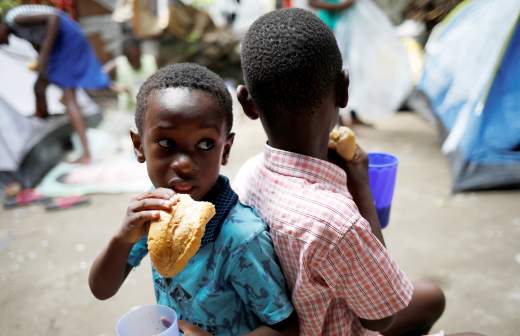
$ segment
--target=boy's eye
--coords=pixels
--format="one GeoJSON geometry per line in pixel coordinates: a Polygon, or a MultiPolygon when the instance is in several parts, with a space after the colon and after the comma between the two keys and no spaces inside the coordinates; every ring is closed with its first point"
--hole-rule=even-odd
{"type": "Polygon", "coordinates": [[[212,149],[215,145],[214,141],[210,139],[204,139],[200,141],[199,141],[196,146],[198,149],[206,151],[212,149]]]}
{"type": "Polygon", "coordinates": [[[175,145],[175,144],[172,140],[166,139],[162,139],[158,141],[157,140],[157,144],[161,147],[169,149],[173,148],[175,145]]]}

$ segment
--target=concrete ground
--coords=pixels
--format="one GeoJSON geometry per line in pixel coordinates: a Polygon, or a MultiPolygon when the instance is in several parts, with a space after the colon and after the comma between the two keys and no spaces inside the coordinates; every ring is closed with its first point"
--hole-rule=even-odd
{"type": "MultiPolygon", "coordinates": [[[[448,303],[446,312],[434,329],[450,332],[469,330],[478,331],[491,336],[518,336],[520,332],[520,191],[507,191],[451,195],[449,165],[440,151],[435,131],[414,114],[397,114],[373,129],[362,128],[357,130],[359,141],[368,151],[380,150],[395,153],[400,159],[398,178],[390,225],[384,232],[389,250],[412,278],[429,278],[435,280],[446,292],[448,303]]],[[[120,224],[130,195],[94,195],[90,206],[50,213],[36,205],[14,210],[0,210],[0,335],[68,335],[113,335],[116,320],[132,306],[154,302],[148,258],[138,270],[132,273],[115,297],[104,302],[97,301],[90,293],[87,283],[88,270],[93,259],[120,224]]],[[[230,164],[224,171],[231,177],[245,159],[262,150],[265,138],[258,122],[252,122],[240,116],[236,123],[237,136],[230,164]]]]}

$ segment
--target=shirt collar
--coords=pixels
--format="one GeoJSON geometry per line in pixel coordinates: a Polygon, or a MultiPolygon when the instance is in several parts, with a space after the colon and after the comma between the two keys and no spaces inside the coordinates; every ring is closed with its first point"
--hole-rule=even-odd
{"type": "Polygon", "coordinates": [[[215,184],[205,197],[201,200],[211,202],[215,205],[216,212],[212,219],[206,224],[205,232],[202,238],[201,245],[204,246],[215,241],[219,235],[221,226],[226,219],[229,213],[238,201],[238,197],[235,192],[231,189],[228,178],[224,176],[220,175],[215,184]]]}
{"type": "Polygon", "coordinates": [[[267,169],[282,175],[301,178],[312,183],[329,183],[335,186],[346,187],[347,177],[345,171],[333,163],[309,156],[274,148],[266,144],[264,152],[264,165],[267,169]]]}

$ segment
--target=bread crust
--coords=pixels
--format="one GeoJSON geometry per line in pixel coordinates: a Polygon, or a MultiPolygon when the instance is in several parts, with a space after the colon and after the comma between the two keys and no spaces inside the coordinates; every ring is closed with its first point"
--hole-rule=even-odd
{"type": "Polygon", "coordinates": [[[160,211],[160,218],[151,223],[148,235],[148,249],[152,263],[160,274],[165,277],[173,277],[184,269],[191,257],[193,257],[200,247],[202,238],[205,230],[205,226],[215,214],[215,208],[213,204],[209,202],[201,202],[195,201],[187,194],[178,194],[179,200],[172,208],[171,212],[160,211]]]}
{"type": "Polygon", "coordinates": [[[354,132],[349,128],[344,126],[340,126],[333,129],[329,136],[329,148],[334,149],[341,157],[347,161],[352,160],[355,154],[356,148],[356,140],[354,132]]]}

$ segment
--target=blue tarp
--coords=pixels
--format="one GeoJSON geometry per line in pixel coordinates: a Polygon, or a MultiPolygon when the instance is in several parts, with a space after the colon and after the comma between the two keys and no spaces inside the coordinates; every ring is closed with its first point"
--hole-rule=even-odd
{"type": "Polygon", "coordinates": [[[432,110],[445,136],[443,150],[451,160],[453,171],[453,191],[507,188],[520,188],[520,26],[519,22],[520,0],[475,0],[463,2],[435,29],[426,46],[425,66],[418,87],[430,100],[432,110]]]}

